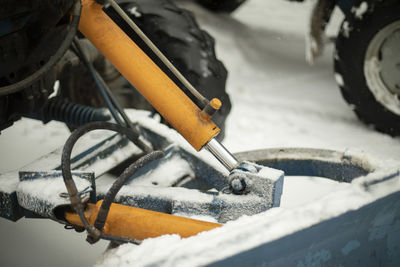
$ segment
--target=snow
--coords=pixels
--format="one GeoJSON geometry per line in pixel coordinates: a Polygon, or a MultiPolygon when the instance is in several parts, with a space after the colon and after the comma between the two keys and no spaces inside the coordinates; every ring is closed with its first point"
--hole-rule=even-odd
{"type": "MultiPolygon", "coordinates": [[[[332,45],[328,44],[324,55],[314,68],[307,66],[304,60],[304,45],[303,34],[307,20],[302,6],[295,5],[289,6],[283,1],[253,1],[248,2],[231,17],[225,16],[214,16],[203,10],[195,9],[201,25],[217,38],[217,54],[225,63],[230,72],[227,86],[233,103],[233,108],[227,124],[227,134],[224,143],[227,148],[236,151],[275,147],[309,147],[343,150],[362,150],[382,159],[400,159],[400,139],[376,132],[359,122],[341,96],[332,69],[332,45]],[[278,6],[282,8],[288,7],[289,11],[278,10],[278,6]],[[289,15],[291,19],[282,19],[289,15]]],[[[344,183],[337,183],[323,179],[296,177],[285,177],[284,191],[281,206],[262,214],[250,217],[244,217],[221,228],[185,240],[175,236],[164,236],[159,238],[145,240],[141,246],[124,245],[118,249],[110,251],[99,261],[98,266],[161,266],[200,266],[206,260],[222,258],[264,242],[278,238],[289,229],[295,231],[314,223],[339,214],[348,209],[355,209],[367,201],[372,201],[371,197],[344,183]],[[319,205],[319,200],[326,198],[328,206],[319,205]],[[218,253],[210,251],[209,247],[218,249],[218,253]],[[236,244],[234,248],[228,244],[236,244]],[[350,208],[347,203],[352,203],[350,208]]],[[[357,240],[346,245],[343,253],[348,253],[357,246],[357,240]]]]}
{"type": "Polygon", "coordinates": [[[2,175],[0,180],[2,191],[5,193],[11,194],[11,193],[15,192],[19,182],[19,179],[16,179],[16,173],[14,172],[8,172],[3,175],[2,175]]]}
{"type": "Polygon", "coordinates": [[[52,94],[49,95],[49,99],[54,97],[58,95],[59,95],[60,85],[60,81],[58,80],[56,80],[55,84],[54,82],[53,90],[54,90],[52,94]]]}
{"type": "Polygon", "coordinates": [[[368,9],[368,3],[364,1],[365,2],[359,3],[361,4],[357,7],[352,7],[351,12],[355,14],[355,17],[361,20],[363,17],[363,16],[368,9]]]}
{"type": "Polygon", "coordinates": [[[339,73],[335,73],[335,77],[334,75],[336,81],[338,85],[343,86],[344,86],[344,83],[343,78],[339,73]]]}
{"type": "MultiPolygon", "coordinates": [[[[350,149],[362,150],[378,158],[400,160],[400,139],[377,132],[360,122],[340,94],[332,69],[333,44],[327,44],[323,55],[312,68],[304,60],[305,43],[304,38],[308,23],[312,0],[303,4],[280,0],[250,0],[231,16],[212,14],[188,2],[182,3],[195,11],[200,25],[216,38],[216,52],[229,71],[227,90],[231,97],[233,108],[227,122],[226,138],[223,144],[232,152],[275,147],[306,147],[332,149],[343,151],[350,149]]],[[[152,260],[160,264],[178,266],[188,266],[184,259],[178,260],[174,250],[181,250],[197,259],[188,265],[201,264],[202,258],[211,257],[203,247],[212,245],[221,249],[219,258],[236,252],[231,250],[225,251],[224,246],[234,241],[237,245],[237,251],[254,246],[258,243],[279,238],[287,229],[296,230],[341,212],[348,208],[358,208],[357,204],[351,207],[346,206],[346,198],[360,204],[372,199],[346,185],[314,178],[294,177],[285,177],[285,182],[281,208],[274,208],[267,213],[250,217],[244,217],[221,228],[184,241],[176,236],[167,236],[147,240],[139,247],[124,245],[100,259],[104,266],[133,265],[141,266],[152,260]],[[329,207],[319,205],[316,199],[331,199],[329,207]],[[250,235],[254,229],[262,229],[257,235],[250,235]],[[228,239],[218,238],[219,234],[228,239]],[[209,243],[212,238],[216,243],[209,243]],[[197,245],[193,246],[193,238],[197,245]],[[236,234],[240,230],[245,232],[236,234]]],[[[0,233],[2,237],[2,250],[0,254],[0,262],[7,266],[17,265],[66,266],[87,266],[94,263],[95,259],[105,248],[105,242],[94,248],[86,245],[83,234],[75,234],[52,222],[25,220],[12,224],[0,218],[0,233]]],[[[69,131],[61,124],[53,122],[45,126],[31,120],[24,119],[0,134],[0,172],[4,173],[18,168],[55,149],[65,142],[69,131]]],[[[357,243],[350,243],[344,252],[354,247],[357,243]]]]}
{"type": "Polygon", "coordinates": [[[348,21],[344,21],[342,28],[342,29],[344,32],[343,31],[343,36],[347,37],[348,39],[351,29],[352,31],[352,28],[349,23],[348,21]]]}
{"type": "Polygon", "coordinates": [[[185,239],[181,239],[176,236],[167,236],[145,240],[140,246],[126,245],[110,252],[97,266],[129,266],[133,263],[137,266],[201,266],[208,262],[213,262],[257,246],[263,243],[275,240],[283,236],[305,228],[327,218],[340,214],[349,209],[354,209],[358,208],[367,201],[374,200],[371,196],[354,187],[350,187],[337,191],[333,191],[318,202],[313,202],[302,207],[286,208],[275,208],[263,213],[249,217],[244,216],[235,221],[226,223],[224,227],[201,233],[196,236],[185,239]],[[219,248],[217,250],[208,248],[219,248]]]}
{"type": "Polygon", "coordinates": [[[315,58],[319,53],[319,49],[320,49],[317,42],[314,37],[310,34],[308,35],[307,35],[305,39],[306,41],[306,60],[309,64],[313,65],[315,62],[315,58]]]}
{"type": "Polygon", "coordinates": [[[135,186],[144,185],[151,186],[150,181],[154,185],[163,186],[167,186],[171,184],[178,177],[182,177],[189,176],[194,177],[194,174],[188,162],[177,155],[168,155],[159,161],[151,163],[151,167],[147,169],[145,173],[139,172],[140,177],[132,181],[131,184],[135,186]],[[153,166],[155,168],[150,169],[153,166]]]}
{"type": "Polygon", "coordinates": [[[351,109],[342,98],[332,70],[333,52],[333,44],[327,44],[325,53],[314,67],[308,66],[304,59],[305,44],[304,33],[308,24],[309,5],[300,5],[277,0],[269,1],[254,0],[248,2],[230,17],[213,15],[203,9],[196,9],[196,14],[202,26],[216,37],[216,51],[229,70],[227,89],[231,96],[233,106],[231,114],[228,118],[227,131],[224,145],[233,152],[274,147],[305,147],[334,149],[342,151],[353,148],[364,151],[379,158],[389,158],[400,159],[399,139],[374,131],[359,121],[351,109]],[[287,15],[291,18],[282,21],[287,15]]]}
{"type": "Polygon", "coordinates": [[[134,6],[128,10],[128,12],[137,18],[141,17],[143,15],[138,11],[138,7],[136,6],[134,6]]]}
{"type": "MultiPolygon", "coordinates": [[[[18,203],[23,207],[27,209],[32,210],[39,214],[44,213],[45,209],[47,213],[51,213],[48,211],[57,206],[65,205],[70,203],[69,198],[62,197],[60,196],[64,195],[68,196],[67,191],[63,179],[59,176],[58,178],[50,177],[51,178],[33,179],[35,180],[28,179],[23,181],[18,184],[18,191],[17,195],[18,199],[18,203]],[[43,207],[37,207],[39,202],[43,207]],[[32,198],[36,200],[37,201],[32,201],[32,198]]],[[[91,190],[91,183],[88,181],[80,178],[74,177],[74,181],[77,188],[78,192],[89,192],[86,190],[91,190]]],[[[81,195],[81,198],[84,200],[88,198],[90,194],[86,193],[81,195]]]]}

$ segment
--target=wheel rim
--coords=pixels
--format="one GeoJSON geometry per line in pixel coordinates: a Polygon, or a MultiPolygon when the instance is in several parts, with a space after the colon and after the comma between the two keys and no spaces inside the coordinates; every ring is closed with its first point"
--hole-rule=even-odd
{"type": "Polygon", "coordinates": [[[400,115],[400,44],[400,20],[387,25],[374,36],[369,45],[365,57],[364,68],[364,72],[367,84],[375,99],[386,108],[395,114],[400,115]]]}

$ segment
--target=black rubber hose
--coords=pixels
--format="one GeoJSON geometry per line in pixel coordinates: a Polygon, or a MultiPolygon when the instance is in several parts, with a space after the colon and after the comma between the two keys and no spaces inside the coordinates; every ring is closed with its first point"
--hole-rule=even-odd
{"type": "Polygon", "coordinates": [[[70,46],[76,34],[79,23],[81,12],[82,7],[81,0],[76,0],[72,8],[71,17],[72,17],[70,25],[70,29],[61,45],[57,51],[40,69],[24,79],[16,83],[6,86],[0,87],[0,95],[5,95],[13,93],[18,91],[31,85],[54,67],[54,66],[62,57],[70,46]]]}
{"type": "Polygon", "coordinates": [[[100,231],[102,231],[105,224],[106,220],[110,207],[114,200],[117,194],[121,188],[127,181],[130,178],[141,168],[146,165],[150,162],[163,157],[164,153],[161,151],[155,151],[142,157],[133,163],[127,168],[124,171],[116,180],[108,191],[104,198],[97,217],[94,223],[94,227],[100,231]]]}
{"type": "Polygon", "coordinates": [[[74,127],[78,127],[90,122],[97,121],[108,121],[112,118],[109,114],[105,114],[103,110],[101,109],[69,102],[65,99],[54,97],[49,100],[42,109],[36,112],[30,114],[25,117],[42,120],[45,124],[50,121],[55,120],[66,123],[68,125],[74,127]]]}
{"type": "MultiPolygon", "coordinates": [[[[103,79],[100,79],[101,83],[102,83],[105,90],[107,94],[114,106],[118,111],[122,117],[125,122],[127,126],[127,127],[132,129],[135,127],[129,118],[126,114],[124,110],[117,100],[113,93],[112,93],[110,89],[103,79]]],[[[100,75],[96,70],[96,72],[99,77],[100,75]]]]}
{"type": "MultiPolygon", "coordinates": [[[[80,137],[89,132],[95,130],[110,130],[124,135],[135,144],[139,137],[136,132],[131,129],[113,123],[105,122],[92,122],[78,128],[70,135],[63,148],[61,162],[61,168],[64,182],[68,191],[72,208],[76,211],[88,233],[88,242],[93,243],[97,241],[101,238],[110,239],[110,240],[114,237],[103,234],[97,229],[89,224],[84,214],[84,208],[76,186],[73,180],[71,170],[71,156],[72,150],[75,144],[80,137]]],[[[129,239],[115,237],[113,240],[124,242],[129,239]]],[[[138,243],[134,239],[132,243],[138,243]]]]}
{"type": "Polygon", "coordinates": [[[91,74],[96,84],[103,99],[111,114],[114,119],[118,124],[123,125],[123,123],[120,118],[107,93],[105,88],[104,87],[105,82],[102,82],[102,78],[101,77],[96,71],[94,67],[89,60],[85,54],[80,44],[78,39],[75,36],[74,43],[74,44],[77,50],[79,58],[83,61],[86,66],[91,74]]]}

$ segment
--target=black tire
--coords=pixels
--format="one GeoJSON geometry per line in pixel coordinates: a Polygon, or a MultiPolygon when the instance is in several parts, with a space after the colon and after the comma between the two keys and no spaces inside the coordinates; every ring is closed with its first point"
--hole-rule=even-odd
{"type": "Polygon", "coordinates": [[[230,13],[237,9],[240,5],[244,3],[246,0],[197,0],[198,3],[210,10],[217,12],[226,13],[230,13]]]}
{"type": "MultiPolygon", "coordinates": [[[[227,72],[224,66],[216,57],[214,46],[214,39],[207,33],[199,28],[191,12],[178,8],[175,4],[168,0],[133,0],[120,3],[120,5],[142,30],[173,64],[192,84],[196,89],[208,99],[216,97],[220,99],[223,104],[220,110],[214,115],[213,120],[222,130],[218,137],[222,139],[224,135],[224,126],[226,118],[230,111],[231,107],[231,103],[228,95],[225,91],[227,72]]],[[[152,59],[168,76],[174,80],[197,105],[200,104],[177,80],[174,76],[140,39],[126,23],[110,8],[106,11],[110,16],[152,59]]],[[[140,96],[136,94],[130,106],[140,108],[151,109],[151,106],[140,96]]]]}
{"type": "MultiPolygon", "coordinates": [[[[386,0],[381,2],[375,1],[368,2],[368,10],[361,16],[350,12],[343,22],[336,43],[336,48],[334,66],[337,80],[344,98],[353,107],[356,114],[365,123],[373,125],[377,130],[387,133],[393,136],[400,135],[400,114],[398,114],[376,97],[376,86],[369,85],[370,76],[364,68],[368,67],[366,61],[367,52],[379,32],[386,27],[400,20],[400,5],[398,1],[394,0],[390,1],[386,0]]],[[[393,92],[393,97],[400,97],[397,93],[393,92]]],[[[378,60],[382,60],[382,55],[380,55],[378,60]]],[[[388,89],[391,93],[394,89],[388,89]]],[[[384,83],[387,88],[391,87],[384,83]]],[[[378,74],[381,75],[379,69],[378,74]]]]}

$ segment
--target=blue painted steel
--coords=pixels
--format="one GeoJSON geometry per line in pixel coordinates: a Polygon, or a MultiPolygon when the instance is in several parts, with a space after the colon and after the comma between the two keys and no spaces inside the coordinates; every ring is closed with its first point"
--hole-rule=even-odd
{"type": "Polygon", "coordinates": [[[338,217],[328,220],[306,229],[265,244],[223,260],[213,263],[207,266],[270,266],[344,266],[400,266],[400,192],[396,192],[354,211],[350,211],[338,217]]]}
{"type": "Polygon", "coordinates": [[[8,192],[0,192],[0,217],[13,221],[17,221],[18,220],[24,216],[23,211],[23,209],[19,206],[16,193],[15,191],[10,193],[8,192]]]}
{"type": "MultiPolygon", "coordinates": [[[[16,193],[17,185],[20,180],[18,171],[14,171],[9,173],[0,174],[0,217],[15,221],[25,216],[25,212],[28,216],[32,216],[28,213],[19,205],[16,193]],[[10,184],[14,184],[14,189],[10,191],[10,184]],[[4,183],[5,189],[1,188],[4,183]]],[[[89,166],[99,161],[113,156],[113,153],[128,146],[129,143],[126,138],[121,138],[117,135],[113,135],[101,141],[97,141],[88,149],[79,154],[72,159],[71,160],[73,169],[78,169],[82,167],[89,166]]],[[[57,170],[61,170],[58,163],[61,157],[61,150],[58,150],[39,160],[43,169],[38,171],[42,171],[44,175],[57,170]]],[[[115,167],[116,162],[112,161],[104,164],[110,169],[115,167]]],[[[134,151],[131,151],[131,154],[128,153],[124,155],[126,159],[134,154],[134,151]]],[[[91,196],[91,201],[95,201],[95,191],[91,196]]],[[[92,181],[93,189],[94,187],[94,181],[92,181]]]]}
{"type": "MultiPolygon", "coordinates": [[[[23,181],[39,179],[58,179],[62,178],[62,172],[58,170],[53,170],[49,171],[42,171],[36,172],[24,171],[20,171],[19,174],[19,179],[21,182],[23,181]]],[[[96,180],[93,172],[80,172],[72,171],[73,176],[81,178],[90,181],[91,185],[89,202],[94,204],[97,203],[96,188],[96,180]]],[[[23,213],[27,215],[27,210],[23,213]]],[[[27,217],[26,215],[24,216],[27,217]]]]}
{"type": "MultiPolygon", "coordinates": [[[[340,152],[327,150],[316,149],[286,148],[284,149],[266,149],[266,150],[246,152],[235,154],[240,161],[247,160],[255,162],[259,164],[278,169],[283,170],[286,175],[311,176],[326,177],[338,181],[350,182],[357,177],[364,176],[373,172],[378,167],[356,156],[340,152]]],[[[110,141],[115,135],[98,143],[72,160],[79,164],[74,168],[85,165],[91,165],[96,161],[107,157],[120,147],[126,146],[127,141],[122,139],[114,144],[110,141]],[[97,151],[102,148],[102,151],[97,151]]],[[[10,219],[15,220],[21,217],[21,209],[14,194],[5,193],[0,191],[0,216],[10,219]]],[[[194,165],[201,175],[210,179],[209,183],[215,187],[220,189],[224,187],[225,179],[219,177],[211,167],[204,163],[199,165],[199,160],[194,165]]],[[[152,140],[153,145],[161,146],[165,146],[168,142],[155,133],[146,130],[146,136],[152,140]]],[[[188,154],[184,158],[193,157],[188,154]]]]}
{"type": "Polygon", "coordinates": [[[311,176],[328,178],[340,182],[350,182],[355,178],[363,176],[373,172],[378,167],[357,155],[352,155],[341,152],[330,150],[302,148],[285,148],[281,149],[267,149],[255,151],[243,152],[235,154],[239,161],[247,160],[255,162],[258,164],[272,168],[281,170],[285,172],[285,176],[311,176]]]}

